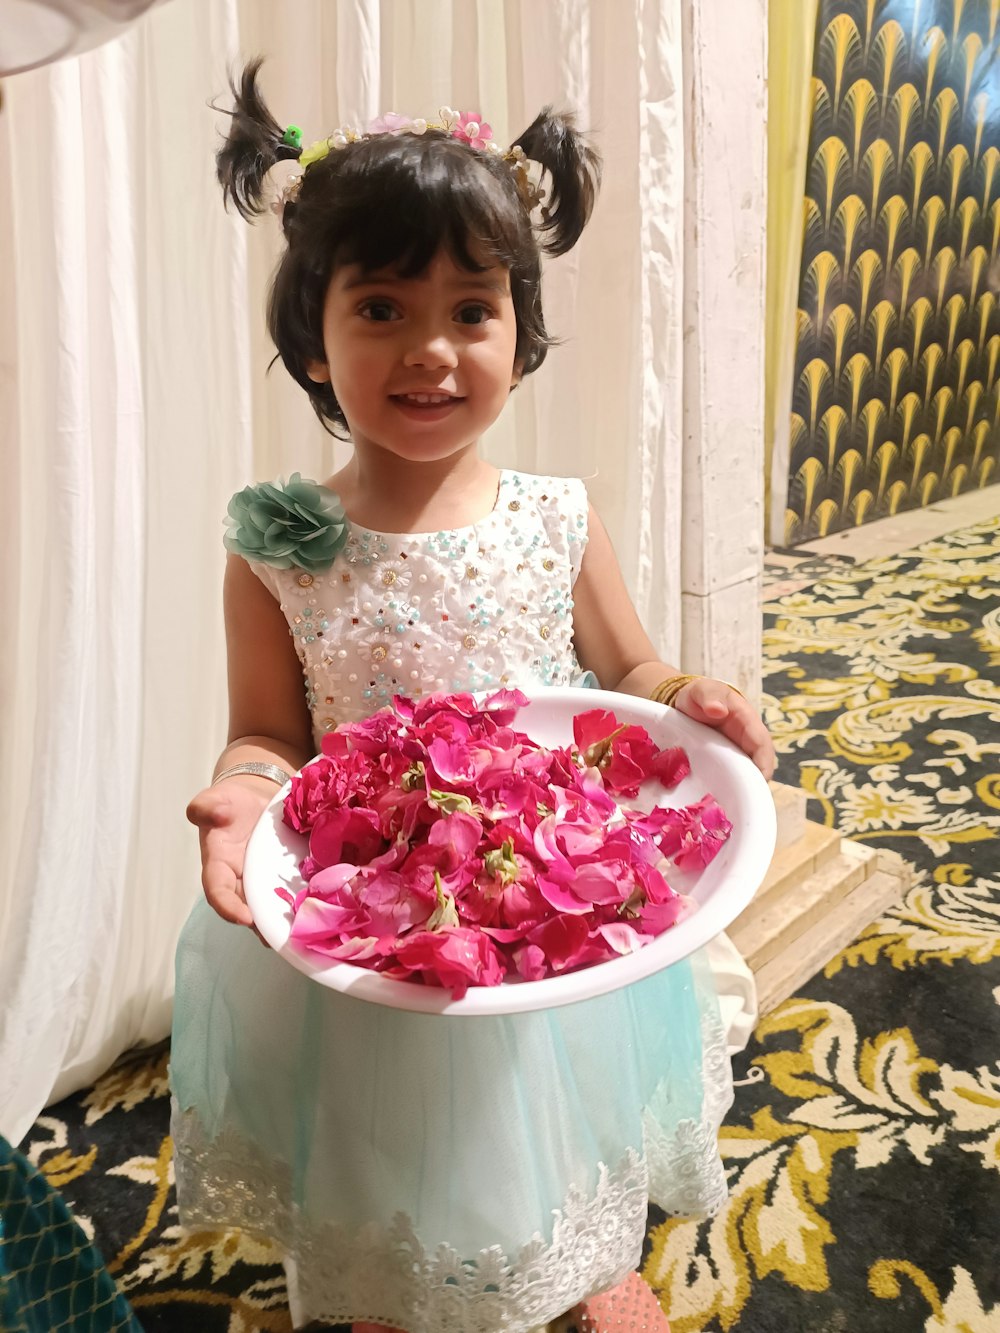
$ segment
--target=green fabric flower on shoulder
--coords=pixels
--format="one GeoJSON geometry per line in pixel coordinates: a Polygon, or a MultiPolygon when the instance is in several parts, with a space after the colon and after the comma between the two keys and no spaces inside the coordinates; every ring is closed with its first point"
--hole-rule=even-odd
{"type": "Polygon", "coordinates": [[[286,482],[266,483],[246,487],[234,495],[228,506],[228,530],[224,538],[225,547],[231,553],[281,569],[300,568],[313,573],[329,567],[346,541],[348,523],[338,496],[329,489],[293,473],[286,482]]]}

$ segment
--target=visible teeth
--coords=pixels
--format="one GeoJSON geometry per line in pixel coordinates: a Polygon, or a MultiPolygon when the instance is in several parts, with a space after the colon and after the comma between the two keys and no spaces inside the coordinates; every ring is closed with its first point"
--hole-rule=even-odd
{"type": "Polygon", "coordinates": [[[418,393],[416,394],[407,394],[403,396],[406,401],[423,405],[435,405],[450,402],[450,395],[441,395],[418,393]]]}

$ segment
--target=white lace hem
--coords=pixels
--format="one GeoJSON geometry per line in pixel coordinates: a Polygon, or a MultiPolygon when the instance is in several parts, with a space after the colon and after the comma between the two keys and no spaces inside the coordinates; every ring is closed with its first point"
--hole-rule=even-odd
{"type": "Polygon", "coordinates": [[[650,1199],[672,1216],[708,1216],[720,1210],[728,1192],[717,1144],[718,1128],[733,1099],[731,1071],[720,1017],[711,1007],[703,1007],[701,1018],[703,1054],[703,1097],[699,1119],[676,1120],[670,1109],[670,1082],[662,1084],[643,1115],[643,1151],[628,1147],[614,1166],[601,1163],[594,1191],[570,1187],[560,1209],[553,1210],[550,1242],[537,1233],[513,1255],[494,1245],[466,1258],[449,1241],[436,1236],[429,1247],[405,1214],[399,1212],[388,1226],[369,1224],[357,1230],[305,1218],[294,1204],[290,1169],[229,1128],[210,1140],[195,1110],[182,1111],[174,1099],[172,1118],[178,1200],[182,1224],[192,1228],[234,1227],[264,1235],[279,1245],[294,1263],[303,1318],[329,1323],[364,1321],[402,1327],[416,1333],[526,1333],[562,1315],[585,1297],[621,1282],[640,1262],[650,1199]]]}
{"type": "Polygon", "coordinates": [[[663,1127],[672,1123],[669,1107],[669,1083],[661,1084],[643,1113],[643,1137],[648,1169],[650,1198],[670,1216],[709,1217],[719,1211],[727,1198],[728,1188],[718,1148],[719,1128],[734,1099],[731,1064],[727,1050],[725,1031],[717,1008],[702,1005],[700,1022],[703,1054],[703,1100],[700,1120],[682,1120],[667,1132],[663,1127]]]}
{"type": "Polygon", "coordinates": [[[586,1296],[621,1282],[640,1260],[647,1219],[648,1171],[641,1153],[629,1148],[613,1169],[602,1164],[593,1194],[571,1187],[561,1209],[554,1210],[551,1243],[537,1234],[513,1256],[494,1245],[467,1259],[446,1241],[428,1249],[402,1212],[386,1228],[371,1223],[352,1233],[340,1225],[308,1223],[289,1202],[288,1169],[266,1158],[250,1144],[227,1132],[209,1143],[194,1112],[181,1112],[174,1102],[172,1129],[175,1147],[177,1189],[182,1225],[191,1228],[232,1226],[266,1235],[295,1260],[300,1308],[306,1318],[330,1323],[368,1321],[404,1327],[411,1333],[524,1333],[565,1313],[586,1296]]]}

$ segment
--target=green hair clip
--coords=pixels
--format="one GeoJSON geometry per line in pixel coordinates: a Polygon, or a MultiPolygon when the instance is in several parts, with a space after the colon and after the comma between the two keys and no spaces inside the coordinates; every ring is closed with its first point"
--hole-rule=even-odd
{"type": "Polygon", "coordinates": [[[297,125],[289,125],[285,130],[282,139],[282,143],[300,151],[302,144],[302,131],[297,125]]]}

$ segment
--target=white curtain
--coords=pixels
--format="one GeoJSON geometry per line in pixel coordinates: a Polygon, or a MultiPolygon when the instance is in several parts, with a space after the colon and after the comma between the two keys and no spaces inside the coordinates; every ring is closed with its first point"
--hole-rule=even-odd
{"type": "Polygon", "coordinates": [[[486,444],[493,461],[530,470],[587,476],[652,636],[668,659],[679,653],[682,170],[680,0],[317,0],[170,0],[123,39],[79,59],[6,81],[0,125],[0,428],[3,434],[6,513],[0,528],[0,615],[6,628],[0,691],[0,1131],[18,1141],[44,1104],[92,1080],[125,1048],[168,1032],[174,941],[199,888],[196,838],[182,817],[186,799],[202,785],[225,738],[221,517],[238,484],[295,470],[322,479],[342,458],[280,366],[265,375],[271,352],[263,332],[263,299],[279,239],[269,219],[253,230],[223,212],[211,160],[222,120],[206,103],[225,92],[226,68],[239,57],[266,53],[263,87],[279,121],[299,123],[307,139],[389,109],[431,115],[444,103],[481,111],[506,143],[547,103],[576,109],[605,154],[605,183],[597,214],[576,251],[548,267],[544,297],[549,329],[564,341],[519,392],[486,444]]]}

